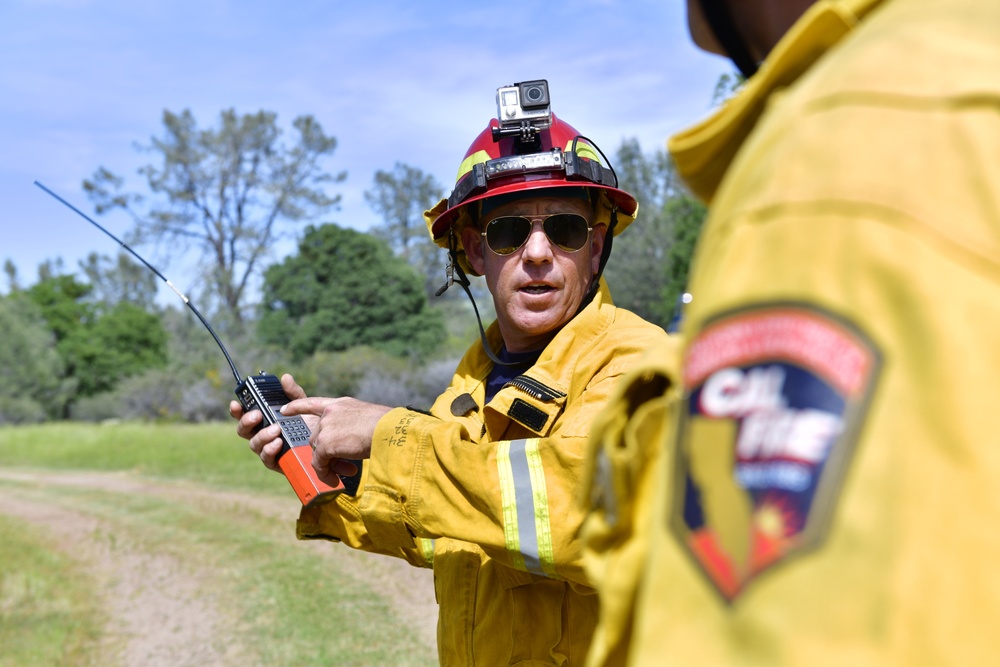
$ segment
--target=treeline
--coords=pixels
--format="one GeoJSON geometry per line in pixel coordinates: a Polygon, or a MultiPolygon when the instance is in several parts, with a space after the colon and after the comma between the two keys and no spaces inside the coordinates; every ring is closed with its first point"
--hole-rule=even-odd
{"type": "MultiPolygon", "coordinates": [[[[218,126],[200,130],[190,112],[164,114],[164,134],[144,148],[162,160],[138,171],[146,181],[142,190],[126,191],[124,179],[102,167],[82,185],[98,215],[119,207],[135,221],[127,240],[132,247],[171,248],[159,258],[166,265],[195,262],[204,288],[194,295],[242,372],[292,372],[309,393],[353,396],[382,404],[427,407],[447,383],[461,353],[479,334],[472,310],[460,289],[454,287],[439,298],[432,297],[445,280],[446,253],[429,240],[421,214],[445,194],[445,188],[419,169],[399,162],[391,171],[378,171],[365,198],[383,222],[368,233],[308,222],[325,218],[340,198],[327,190],[345,177],[322,168],[337,145],[311,116],[294,120],[295,140],[286,146],[272,112],[239,116],[230,110],[221,114],[218,126]],[[281,259],[269,253],[276,240],[303,224],[296,251],[281,259]]],[[[56,420],[153,419],[191,421],[226,419],[235,379],[214,340],[184,305],[157,305],[158,278],[125,252],[115,258],[93,253],[73,272],[57,260],[43,263],[33,284],[25,284],[9,258],[4,267],[9,288],[0,298],[0,362],[9,375],[0,388],[0,424],[56,420]]],[[[646,155],[634,139],[623,143],[612,160],[622,187],[640,200],[639,219],[616,239],[606,275],[616,303],[666,327],[676,311],[704,208],[686,193],[663,149],[646,155]]],[[[481,280],[473,286],[486,325],[493,309],[481,280]]]]}
{"type": "MultiPolygon", "coordinates": [[[[7,381],[0,386],[0,424],[58,420],[155,419],[198,422],[226,418],[235,382],[232,371],[211,335],[178,298],[178,306],[158,306],[154,298],[158,279],[134,274],[134,260],[123,253],[116,261],[93,254],[87,261],[103,269],[87,276],[65,273],[57,262],[44,264],[34,285],[21,287],[9,261],[7,267],[12,288],[0,300],[0,362],[7,371],[7,381]],[[135,291],[117,289],[127,273],[144,285],[135,291]]],[[[428,405],[448,380],[468,336],[463,305],[457,300],[431,308],[423,292],[423,280],[417,271],[396,259],[386,244],[370,235],[329,224],[306,230],[297,253],[268,268],[262,290],[268,295],[288,293],[292,298],[264,300],[253,319],[238,321],[221,309],[208,318],[242,374],[292,372],[312,394],[353,395],[382,403],[428,405]],[[336,271],[326,272],[329,262],[337,263],[336,271]]]]}

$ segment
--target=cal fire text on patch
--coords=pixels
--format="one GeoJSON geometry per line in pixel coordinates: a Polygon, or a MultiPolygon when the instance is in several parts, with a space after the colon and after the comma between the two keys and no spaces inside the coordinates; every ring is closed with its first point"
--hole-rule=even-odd
{"type": "Polygon", "coordinates": [[[727,603],[735,600],[762,571],[822,542],[826,535],[880,366],[880,355],[870,340],[851,323],[812,306],[800,304],[771,304],[726,314],[710,322],[692,340],[686,353],[683,374],[685,400],[676,447],[676,489],[670,512],[672,529],[727,603]]]}

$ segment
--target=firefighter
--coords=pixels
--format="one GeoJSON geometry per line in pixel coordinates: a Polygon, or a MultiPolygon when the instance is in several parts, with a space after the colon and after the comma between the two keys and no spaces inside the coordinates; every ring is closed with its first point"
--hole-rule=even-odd
{"type": "Polygon", "coordinates": [[[599,584],[603,612],[589,661],[593,665],[996,665],[1000,611],[1000,491],[1000,443],[993,423],[1000,345],[1000,4],[993,0],[688,0],[691,34],[701,46],[730,56],[748,79],[742,89],[710,118],[671,139],[669,147],[683,179],[710,207],[693,262],[681,357],[662,349],[625,380],[596,425],[588,484],[592,513],[585,523],[588,571],[599,584]]]}
{"type": "MultiPolygon", "coordinates": [[[[439,612],[438,653],[442,665],[582,665],[597,618],[597,597],[582,568],[579,532],[584,513],[576,501],[591,422],[621,377],[643,352],[667,339],[664,330],[613,304],[601,274],[614,235],[626,229],[638,210],[635,199],[617,186],[617,179],[595,145],[550,111],[545,80],[502,87],[498,92],[498,118],[491,121],[465,154],[452,195],[424,214],[431,237],[449,253],[451,280],[468,289],[468,273],[485,276],[497,319],[465,353],[450,384],[428,411],[368,404],[351,398],[307,397],[288,375],[282,379],[293,401],[283,411],[310,419],[315,468],[322,479],[335,484],[335,473],[353,473],[349,459],[363,460],[361,483],[355,496],[341,494],[331,503],[303,510],[297,525],[298,538],[338,540],[353,548],[401,557],[416,566],[433,567],[439,612]]],[[[259,413],[244,414],[233,404],[239,432],[271,470],[280,447],[275,426],[258,431],[259,413]]]]}

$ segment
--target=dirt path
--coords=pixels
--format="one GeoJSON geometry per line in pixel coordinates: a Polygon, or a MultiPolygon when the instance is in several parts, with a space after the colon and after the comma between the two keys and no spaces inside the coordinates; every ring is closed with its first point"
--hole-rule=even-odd
{"type": "MultiPolygon", "coordinates": [[[[163,554],[148,552],[100,519],[57,505],[22,497],[13,490],[0,487],[0,512],[41,527],[57,540],[58,548],[75,559],[103,591],[101,604],[108,619],[102,652],[106,663],[131,667],[168,667],[247,664],[243,648],[215,638],[235,636],[226,627],[225,601],[215,599],[209,575],[191,564],[163,554]]],[[[355,577],[383,582],[379,589],[400,617],[431,650],[434,646],[437,613],[431,571],[415,569],[401,561],[362,553],[321,542],[305,542],[298,545],[315,550],[317,557],[336,559],[337,567],[355,577]]],[[[172,501],[253,511],[291,522],[296,504],[266,504],[258,497],[239,493],[214,491],[183,482],[150,482],[127,474],[82,472],[64,473],[33,473],[0,468],[0,479],[56,487],[73,487],[115,493],[146,493],[172,501]]]]}

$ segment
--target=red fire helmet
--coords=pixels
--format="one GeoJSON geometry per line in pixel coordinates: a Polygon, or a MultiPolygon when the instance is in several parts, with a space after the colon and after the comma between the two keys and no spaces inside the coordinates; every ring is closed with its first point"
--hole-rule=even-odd
{"type": "Polygon", "coordinates": [[[525,152],[524,145],[516,136],[502,136],[494,139],[500,124],[496,118],[477,136],[468,150],[459,168],[455,187],[450,196],[424,214],[432,238],[440,245],[447,248],[448,229],[478,217],[479,206],[469,211],[470,205],[492,197],[519,192],[539,190],[539,196],[547,195],[542,190],[553,188],[584,187],[597,191],[591,193],[597,215],[596,223],[608,223],[614,210],[618,220],[614,233],[618,234],[631,223],[637,213],[637,202],[633,196],[618,188],[617,179],[612,169],[602,163],[600,150],[571,126],[552,113],[549,127],[537,131],[537,138],[531,145],[531,152],[525,152]],[[471,213],[471,218],[461,219],[471,213]]]}

